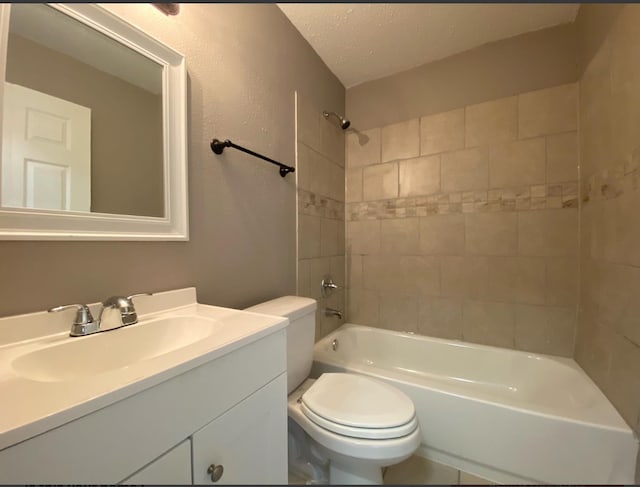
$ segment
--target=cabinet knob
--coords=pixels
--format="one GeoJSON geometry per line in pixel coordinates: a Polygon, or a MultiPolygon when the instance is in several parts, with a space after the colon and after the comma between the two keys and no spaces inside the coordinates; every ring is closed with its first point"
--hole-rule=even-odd
{"type": "Polygon", "coordinates": [[[211,481],[213,482],[217,482],[222,477],[224,470],[223,466],[219,465],[211,464],[208,468],[207,473],[211,475],[211,481]]]}

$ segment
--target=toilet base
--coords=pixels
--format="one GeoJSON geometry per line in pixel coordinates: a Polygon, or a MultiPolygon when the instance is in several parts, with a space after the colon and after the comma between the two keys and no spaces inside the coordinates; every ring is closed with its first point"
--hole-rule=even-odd
{"type": "Polygon", "coordinates": [[[382,472],[382,468],[378,466],[365,463],[353,463],[345,467],[339,463],[334,461],[330,461],[329,468],[329,483],[332,485],[379,485],[383,483],[382,472]]]}

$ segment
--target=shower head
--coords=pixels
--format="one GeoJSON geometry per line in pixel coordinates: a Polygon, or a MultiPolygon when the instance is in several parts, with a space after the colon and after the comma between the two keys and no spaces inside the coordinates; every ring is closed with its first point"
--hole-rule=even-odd
{"type": "Polygon", "coordinates": [[[335,116],[339,121],[340,122],[340,126],[343,130],[347,129],[350,125],[350,121],[341,116],[334,112],[331,112],[323,111],[323,115],[326,119],[327,118],[331,115],[335,116]]]}

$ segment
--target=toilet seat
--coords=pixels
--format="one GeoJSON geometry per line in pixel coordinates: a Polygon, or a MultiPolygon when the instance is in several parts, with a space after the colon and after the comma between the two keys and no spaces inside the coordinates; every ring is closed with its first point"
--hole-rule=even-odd
{"type": "Polygon", "coordinates": [[[418,426],[413,403],[404,393],[380,381],[368,377],[342,373],[325,373],[300,397],[300,408],[304,415],[315,424],[336,434],[363,439],[390,439],[403,437],[413,432],[418,426]]]}

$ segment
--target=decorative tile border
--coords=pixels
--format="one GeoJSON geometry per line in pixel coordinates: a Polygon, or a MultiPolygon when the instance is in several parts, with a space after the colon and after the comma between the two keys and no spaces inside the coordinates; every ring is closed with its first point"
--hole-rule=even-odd
{"type": "Polygon", "coordinates": [[[344,221],[345,213],[345,203],[298,188],[298,212],[306,215],[315,216],[332,219],[344,221]]]}
{"type": "Polygon", "coordinates": [[[640,189],[640,153],[636,152],[630,161],[621,161],[617,163],[612,167],[601,171],[591,176],[588,180],[583,183],[581,198],[583,205],[587,205],[591,202],[614,199],[619,197],[626,193],[637,191],[640,189]]]}
{"type": "Polygon", "coordinates": [[[520,211],[544,209],[578,208],[578,181],[557,184],[537,185],[524,187],[463,192],[387,200],[352,203],[347,204],[347,221],[424,216],[445,214],[491,212],[520,211]]]}

